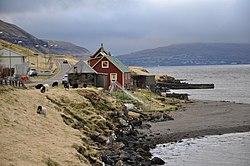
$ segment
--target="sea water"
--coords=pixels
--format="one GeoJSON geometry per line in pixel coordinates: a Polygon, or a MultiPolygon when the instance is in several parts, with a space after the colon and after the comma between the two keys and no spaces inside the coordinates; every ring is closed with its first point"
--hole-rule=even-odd
{"type": "Polygon", "coordinates": [[[188,93],[190,99],[208,100],[221,101],[231,101],[239,103],[250,103],[250,65],[211,65],[209,66],[180,66],[168,67],[164,66],[147,68],[151,73],[158,74],[166,74],[174,77],[178,79],[186,80],[186,82],[191,83],[203,83],[208,84],[213,83],[216,87],[213,89],[202,89],[180,90],[174,90],[174,92],[179,93],[188,93]]]}
{"type": "MultiPolygon", "coordinates": [[[[185,139],[178,143],[171,143],[156,145],[158,146],[150,151],[155,156],[162,158],[167,163],[164,165],[177,166],[218,166],[250,166],[250,132],[246,132],[244,133],[235,133],[220,135],[208,136],[199,139],[195,138],[185,139]]],[[[147,68],[151,73],[158,74],[165,74],[170,75],[178,79],[184,79],[189,83],[211,83],[215,84],[215,89],[175,90],[175,92],[184,93],[188,93],[190,99],[224,101],[230,101],[240,103],[246,103],[250,104],[250,65],[223,65],[221,66],[202,66],[160,67],[155,67],[147,68]]]]}
{"type": "Polygon", "coordinates": [[[167,163],[164,165],[175,166],[250,166],[250,132],[246,132],[244,133],[239,133],[227,134],[221,135],[207,136],[203,138],[194,138],[184,139],[178,143],[174,143],[160,144],[154,149],[150,151],[155,157],[159,157],[167,163]]]}

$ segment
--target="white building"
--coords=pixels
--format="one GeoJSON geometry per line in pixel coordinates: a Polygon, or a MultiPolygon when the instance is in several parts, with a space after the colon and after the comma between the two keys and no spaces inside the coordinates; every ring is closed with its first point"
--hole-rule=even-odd
{"type": "Polygon", "coordinates": [[[25,56],[16,52],[15,52],[12,50],[8,48],[2,48],[0,51],[0,65],[5,68],[15,68],[15,65],[19,64],[23,64],[25,61],[25,56]]]}
{"type": "Polygon", "coordinates": [[[29,64],[25,63],[25,56],[19,53],[15,52],[12,50],[8,48],[3,48],[1,49],[0,50],[0,71],[4,76],[9,75],[7,76],[12,75],[15,73],[19,76],[20,75],[26,75],[29,67],[29,64]],[[11,68],[12,70],[11,74],[6,74],[11,72],[8,70],[11,68]]]}

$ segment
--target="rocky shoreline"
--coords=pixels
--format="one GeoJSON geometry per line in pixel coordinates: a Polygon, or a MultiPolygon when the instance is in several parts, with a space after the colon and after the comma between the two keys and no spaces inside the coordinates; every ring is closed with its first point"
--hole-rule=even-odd
{"type": "Polygon", "coordinates": [[[151,159],[152,156],[150,152],[150,149],[155,147],[155,144],[148,144],[147,134],[138,131],[141,130],[149,130],[151,126],[148,122],[165,121],[170,120],[174,120],[168,115],[162,112],[162,115],[146,116],[147,117],[141,116],[138,118],[133,118],[122,115],[115,117],[119,119],[121,125],[116,127],[118,128],[115,131],[115,139],[109,142],[108,146],[105,146],[103,152],[102,150],[102,155],[101,159],[105,164],[110,166],[115,165],[115,166],[130,165],[138,166],[139,165],[159,165],[164,164],[164,161],[159,158],[155,157],[156,158],[151,159]]]}
{"type": "Polygon", "coordinates": [[[200,101],[195,101],[192,103],[181,103],[171,100],[166,100],[152,95],[154,103],[150,111],[138,109],[124,109],[124,104],[116,103],[113,97],[109,96],[102,97],[95,90],[82,89],[67,91],[59,89],[52,89],[44,95],[39,94],[36,89],[30,89],[26,90],[12,87],[1,87],[1,107],[1,141],[2,145],[1,162],[5,165],[42,165],[46,164],[69,165],[89,165],[110,165],[114,166],[131,165],[159,165],[164,163],[160,158],[152,158],[150,151],[156,144],[181,141],[182,138],[203,136],[207,135],[228,133],[250,131],[250,105],[230,102],[200,101]],[[47,108],[49,114],[45,117],[41,116],[36,113],[38,103],[47,108]],[[156,108],[163,108],[162,110],[152,111],[156,108]],[[168,103],[171,107],[165,107],[168,103]],[[164,111],[169,109],[172,111],[164,111]],[[26,160],[27,156],[30,160],[26,160]]]}
{"type": "Polygon", "coordinates": [[[156,120],[157,122],[141,118],[139,119],[127,119],[128,125],[121,126],[116,133],[117,137],[116,141],[105,150],[102,152],[102,161],[107,165],[113,165],[117,166],[126,165],[163,165],[164,161],[156,157],[152,158],[152,154],[148,151],[156,146],[156,144],[181,141],[181,139],[187,138],[202,137],[206,135],[219,135],[227,133],[243,132],[250,131],[250,104],[244,104],[221,101],[223,102],[209,101],[195,101],[192,103],[186,104],[180,109],[171,113],[174,120],[169,119],[156,120]]]}

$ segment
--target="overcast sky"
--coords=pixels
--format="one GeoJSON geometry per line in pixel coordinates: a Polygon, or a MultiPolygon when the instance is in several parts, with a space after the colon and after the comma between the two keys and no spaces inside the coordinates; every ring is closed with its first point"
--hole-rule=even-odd
{"type": "Polygon", "coordinates": [[[113,54],[118,55],[144,49],[170,45],[170,44],[196,42],[219,42],[242,43],[250,43],[250,0],[36,0],[0,0],[0,19],[18,26],[37,37],[43,39],[47,39],[68,41],[88,49],[92,52],[96,51],[100,47],[100,43],[104,43],[104,47],[113,54]]]}

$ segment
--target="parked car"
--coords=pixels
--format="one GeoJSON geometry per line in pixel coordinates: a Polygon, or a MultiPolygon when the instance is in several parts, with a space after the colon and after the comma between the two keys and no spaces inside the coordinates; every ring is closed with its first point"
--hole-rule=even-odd
{"type": "Polygon", "coordinates": [[[28,73],[29,76],[37,76],[38,74],[36,70],[30,70],[28,73]]]}

